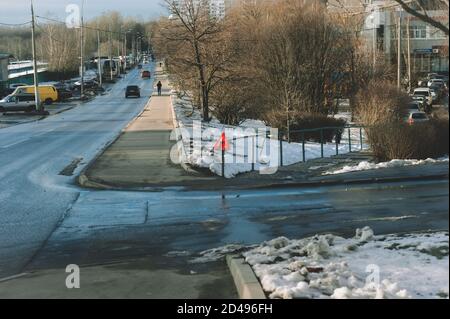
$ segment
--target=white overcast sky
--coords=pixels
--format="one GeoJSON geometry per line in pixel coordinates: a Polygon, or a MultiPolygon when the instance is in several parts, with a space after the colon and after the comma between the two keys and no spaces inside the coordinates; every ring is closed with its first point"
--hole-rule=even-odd
{"type": "MultiPolygon", "coordinates": [[[[165,15],[165,9],[161,5],[164,0],[85,0],[84,12],[87,19],[94,17],[108,11],[119,11],[124,17],[129,16],[144,19],[156,18],[161,15],[165,15]]],[[[18,23],[30,21],[30,0],[0,0],[0,23],[18,23]]],[[[65,11],[67,4],[76,4],[81,5],[82,0],[34,0],[34,6],[37,15],[46,16],[65,19],[66,15],[65,11]]]]}

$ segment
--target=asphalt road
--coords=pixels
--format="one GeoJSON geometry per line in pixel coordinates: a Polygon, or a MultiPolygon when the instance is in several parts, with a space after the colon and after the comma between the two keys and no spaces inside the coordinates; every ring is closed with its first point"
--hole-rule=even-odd
{"type": "Polygon", "coordinates": [[[41,268],[62,267],[72,263],[80,265],[100,264],[151,256],[155,258],[180,251],[189,252],[190,257],[203,250],[223,246],[231,243],[254,244],[280,236],[299,238],[320,233],[333,233],[347,237],[354,236],[356,228],[370,226],[378,234],[434,230],[448,230],[448,180],[436,180],[399,183],[288,189],[246,190],[227,192],[187,192],[174,190],[161,192],[120,192],[114,191],[82,192],[68,213],[67,217],[47,242],[44,248],[29,266],[29,270],[41,268]]]}
{"type": "Polygon", "coordinates": [[[21,270],[48,238],[69,208],[79,195],[79,190],[73,186],[76,174],[87,163],[110,141],[116,136],[125,125],[143,109],[153,90],[152,81],[140,79],[138,70],[132,70],[124,79],[117,83],[109,93],[90,102],[65,112],[40,121],[23,124],[1,129],[0,134],[0,277],[15,273],[21,270]],[[142,89],[142,99],[124,99],[124,89],[127,84],[139,84],[142,89]]]}

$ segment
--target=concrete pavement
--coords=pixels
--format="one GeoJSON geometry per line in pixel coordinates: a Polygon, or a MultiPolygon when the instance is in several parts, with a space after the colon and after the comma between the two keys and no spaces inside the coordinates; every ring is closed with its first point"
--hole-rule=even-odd
{"type": "Polygon", "coordinates": [[[170,152],[174,142],[170,140],[170,135],[175,126],[175,121],[173,107],[171,102],[169,82],[166,75],[162,74],[162,69],[158,66],[155,73],[154,85],[160,80],[162,84],[162,97],[154,93],[142,113],[124,129],[118,139],[103,152],[82,175],[80,181],[83,186],[98,186],[103,185],[107,187],[129,187],[150,186],[155,187],[176,186],[180,184],[203,183],[210,179],[205,176],[191,175],[180,166],[171,162],[170,152]]]}

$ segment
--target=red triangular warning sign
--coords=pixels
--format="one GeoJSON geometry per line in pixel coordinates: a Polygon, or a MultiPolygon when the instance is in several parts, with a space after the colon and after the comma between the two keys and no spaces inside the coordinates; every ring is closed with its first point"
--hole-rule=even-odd
{"type": "Polygon", "coordinates": [[[216,150],[220,150],[218,149],[225,151],[229,149],[229,144],[227,140],[224,132],[222,132],[221,136],[217,141],[214,146],[215,151],[216,150]]]}

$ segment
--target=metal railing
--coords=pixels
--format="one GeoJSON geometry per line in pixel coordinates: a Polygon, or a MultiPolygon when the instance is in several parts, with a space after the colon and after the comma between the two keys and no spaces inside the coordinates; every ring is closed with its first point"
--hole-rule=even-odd
{"type": "MultiPolygon", "coordinates": [[[[183,154],[186,159],[193,154],[195,149],[201,150],[201,156],[205,155],[214,157],[214,163],[221,163],[222,167],[222,174],[224,174],[226,164],[233,164],[242,163],[251,165],[251,171],[257,170],[257,165],[261,165],[260,161],[264,151],[271,153],[273,147],[277,144],[278,158],[278,166],[289,165],[293,163],[291,154],[291,161],[287,162],[284,160],[286,148],[301,148],[300,154],[302,156],[293,162],[306,162],[308,159],[308,145],[313,145],[316,147],[320,143],[320,158],[331,156],[329,147],[325,154],[325,145],[334,144],[334,150],[333,155],[338,155],[344,152],[363,151],[366,147],[364,143],[365,137],[364,130],[364,126],[356,125],[348,125],[339,127],[326,127],[310,129],[296,130],[291,130],[288,137],[283,131],[278,131],[278,136],[272,136],[269,127],[265,130],[255,129],[246,128],[247,135],[241,136],[227,136],[227,140],[229,144],[229,148],[223,150],[220,148],[215,149],[210,138],[202,138],[195,140],[192,136],[183,137],[181,133],[179,139],[182,139],[183,154]],[[225,160],[225,155],[231,155],[232,159],[225,160]]],[[[223,125],[212,126],[208,124],[202,123],[201,130],[213,128],[218,130],[223,129],[232,129],[232,126],[223,125]]],[[[314,159],[318,157],[316,152],[314,159]]]]}

